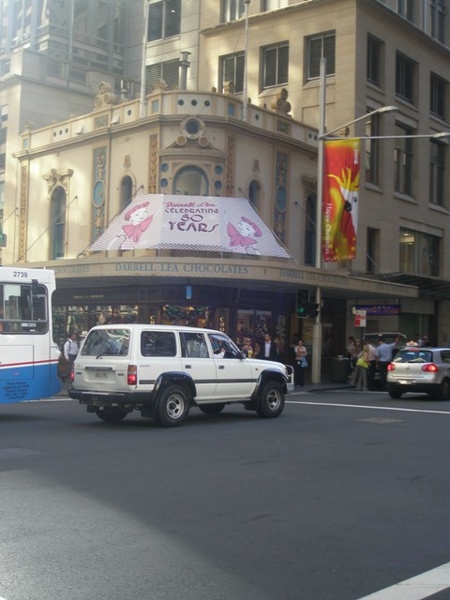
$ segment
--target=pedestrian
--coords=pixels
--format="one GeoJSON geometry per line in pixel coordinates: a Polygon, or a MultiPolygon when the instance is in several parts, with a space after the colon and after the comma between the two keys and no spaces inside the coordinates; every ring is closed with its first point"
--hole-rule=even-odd
{"type": "Polygon", "coordinates": [[[262,345],[262,354],[261,358],[267,360],[276,361],[278,357],[277,347],[274,341],[272,341],[270,334],[266,333],[262,345]]]}
{"type": "Polygon", "coordinates": [[[378,340],[378,345],[375,350],[375,355],[380,376],[380,383],[382,391],[386,391],[387,387],[386,383],[387,379],[387,369],[388,365],[392,360],[393,351],[398,342],[400,338],[400,334],[398,334],[396,340],[388,345],[385,341],[385,338],[381,336],[378,340]]]}
{"type": "Polygon", "coordinates": [[[242,352],[244,356],[249,358],[253,358],[254,354],[254,350],[252,344],[251,338],[250,337],[246,337],[245,336],[244,341],[242,348],[242,352]]]}
{"type": "Polygon", "coordinates": [[[74,332],[70,332],[69,336],[64,345],[63,349],[64,355],[69,364],[69,367],[71,367],[76,358],[79,350],[78,339],[78,335],[74,332]]]}
{"type": "Polygon", "coordinates": [[[368,349],[368,357],[369,367],[367,371],[368,383],[368,390],[375,390],[376,387],[377,362],[375,352],[375,348],[373,345],[366,341],[365,345],[368,349]]]}
{"type": "Polygon", "coordinates": [[[294,385],[296,388],[300,387],[304,387],[305,383],[305,370],[308,366],[307,357],[307,350],[303,343],[300,339],[294,349],[295,353],[294,374],[294,385]]]}
{"type": "Polygon", "coordinates": [[[358,390],[367,391],[368,389],[368,371],[370,366],[369,361],[369,344],[365,344],[358,358],[357,357],[355,368],[356,372],[355,385],[358,390]]]}

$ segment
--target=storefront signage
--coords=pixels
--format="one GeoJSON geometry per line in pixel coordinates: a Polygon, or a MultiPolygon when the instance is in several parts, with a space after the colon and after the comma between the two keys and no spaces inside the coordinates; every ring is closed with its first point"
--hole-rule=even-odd
{"type": "Polygon", "coordinates": [[[400,314],[400,305],[397,304],[391,305],[378,304],[380,305],[355,305],[353,311],[355,315],[360,311],[364,310],[368,316],[394,316],[400,314]]]}
{"type": "MultiPolygon", "coordinates": [[[[416,287],[346,276],[311,268],[298,268],[294,265],[286,267],[262,261],[250,261],[234,262],[229,259],[219,260],[207,259],[195,261],[179,259],[169,260],[157,257],[118,258],[99,256],[90,256],[72,263],[68,261],[60,265],[52,265],[60,279],[76,277],[80,279],[87,278],[137,276],[167,276],[192,279],[196,277],[199,279],[215,277],[243,279],[248,283],[264,281],[276,284],[284,283],[292,288],[300,283],[306,286],[321,286],[325,288],[345,290],[350,298],[353,291],[380,295],[417,298],[418,292],[416,287]]],[[[359,305],[354,308],[366,309],[368,315],[397,315],[400,311],[399,305],[383,305],[359,305]]]]}

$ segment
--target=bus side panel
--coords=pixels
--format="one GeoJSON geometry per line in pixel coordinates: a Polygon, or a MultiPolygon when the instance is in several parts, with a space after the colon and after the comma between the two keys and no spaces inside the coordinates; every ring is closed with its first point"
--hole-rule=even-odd
{"type": "Polygon", "coordinates": [[[24,345],[18,346],[12,344],[8,346],[0,345],[0,404],[12,403],[29,400],[43,398],[56,394],[60,391],[61,386],[57,373],[57,357],[50,360],[48,356],[41,360],[34,360],[33,345],[24,345]]]}

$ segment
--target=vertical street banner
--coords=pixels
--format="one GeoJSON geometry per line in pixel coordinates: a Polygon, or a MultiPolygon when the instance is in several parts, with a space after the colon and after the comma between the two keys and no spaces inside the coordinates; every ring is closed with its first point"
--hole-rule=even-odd
{"type": "Polygon", "coordinates": [[[358,216],[360,168],[360,138],[349,138],[348,139],[328,140],[324,142],[323,194],[322,211],[322,246],[323,258],[325,262],[336,262],[355,259],[356,255],[356,243],[358,216]]]}

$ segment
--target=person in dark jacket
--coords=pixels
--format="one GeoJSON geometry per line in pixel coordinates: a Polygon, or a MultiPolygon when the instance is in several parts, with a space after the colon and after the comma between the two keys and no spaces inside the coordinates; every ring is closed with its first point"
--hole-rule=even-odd
{"type": "Polygon", "coordinates": [[[261,358],[268,360],[277,361],[278,357],[278,351],[277,347],[275,343],[271,338],[270,334],[266,333],[263,342],[261,346],[261,358]]]}

